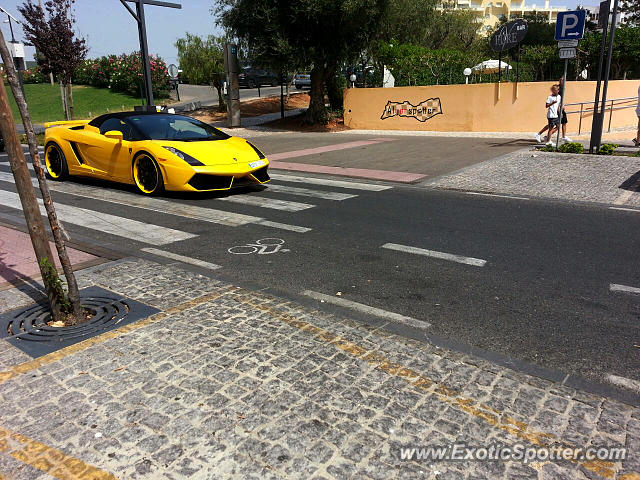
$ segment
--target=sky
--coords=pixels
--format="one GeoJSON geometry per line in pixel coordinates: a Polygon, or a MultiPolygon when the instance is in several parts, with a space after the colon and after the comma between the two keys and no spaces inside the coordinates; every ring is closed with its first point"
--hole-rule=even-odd
{"type": "MultiPolygon", "coordinates": [[[[136,23],[119,0],[76,0],[75,6],[76,28],[79,35],[87,40],[90,58],[111,54],[128,53],[139,50],[139,43],[136,23]]],[[[150,53],[160,55],[168,64],[177,63],[177,54],[173,43],[187,32],[198,35],[221,34],[214,22],[214,18],[210,12],[214,0],[166,0],[183,5],[181,10],[150,6],[145,7],[145,12],[150,53]]],[[[22,4],[25,0],[0,0],[0,5],[20,20],[17,6],[22,4]]],[[[576,0],[551,0],[553,6],[566,6],[573,9],[577,3],[598,5],[599,0],[577,2],[576,0]]],[[[4,23],[0,24],[6,39],[10,39],[9,26],[4,23]]],[[[27,60],[33,60],[33,48],[26,48],[27,60]]],[[[527,4],[544,5],[544,0],[527,0],[527,4]]],[[[25,40],[19,27],[15,31],[17,40],[25,40]]]]}
{"type": "MultiPolygon", "coordinates": [[[[136,22],[119,0],[76,0],[74,9],[76,20],[75,28],[79,36],[86,39],[89,48],[88,59],[110,54],[129,53],[140,49],[136,22]]],[[[222,34],[214,22],[214,18],[210,12],[213,0],[165,0],[183,5],[181,10],[152,6],[145,6],[148,40],[150,53],[160,55],[168,64],[177,62],[177,54],[174,44],[177,39],[183,37],[186,32],[199,35],[222,34]]],[[[20,21],[21,19],[16,6],[23,4],[25,0],[0,0],[0,5],[20,21]]],[[[8,24],[1,23],[2,32],[7,40],[11,38],[8,24]]],[[[24,41],[21,29],[14,26],[17,41],[24,41]]],[[[33,49],[26,48],[26,60],[33,60],[33,49]]],[[[6,15],[0,14],[1,19],[6,21],[6,15]]]]}

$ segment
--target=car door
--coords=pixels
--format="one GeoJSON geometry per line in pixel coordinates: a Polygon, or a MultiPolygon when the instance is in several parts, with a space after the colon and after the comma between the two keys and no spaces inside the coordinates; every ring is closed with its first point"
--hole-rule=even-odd
{"type": "Polygon", "coordinates": [[[129,166],[130,153],[131,127],[125,122],[118,118],[111,118],[100,124],[100,133],[93,135],[89,142],[77,145],[81,154],[85,169],[89,169],[92,174],[106,179],[113,180],[125,181],[129,179],[130,165],[129,166]],[[104,134],[110,131],[119,131],[123,133],[123,141],[107,138],[104,134]]]}

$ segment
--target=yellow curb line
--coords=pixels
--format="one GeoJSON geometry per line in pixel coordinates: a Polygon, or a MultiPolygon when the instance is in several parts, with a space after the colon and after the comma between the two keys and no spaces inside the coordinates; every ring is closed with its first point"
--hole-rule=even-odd
{"type": "MultiPolygon", "coordinates": [[[[4,452],[23,463],[38,469],[56,478],[66,480],[117,480],[114,475],[105,471],[101,470],[78,459],[67,455],[59,450],[19,434],[0,427],[0,452],[4,452]]],[[[0,479],[6,478],[0,473],[0,479]]]]}
{"type": "Polygon", "coordinates": [[[20,375],[62,359],[73,354],[83,351],[94,345],[102,343],[106,341],[141,328],[198,305],[214,300],[228,293],[234,287],[227,287],[220,291],[204,295],[152,315],[146,318],[119,328],[99,335],[27,362],[13,366],[8,370],[0,372],[0,384],[1,384],[20,375]]]}
{"type": "MultiPolygon", "coordinates": [[[[390,375],[401,378],[419,390],[432,393],[441,401],[454,406],[494,427],[520,438],[534,445],[545,447],[560,446],[570,448],[576,448],[551,434],[532,430],[528,424],[506,417],[500,420],[499,415],[503,412],[478,404],[475,400],[460,396],[456,390],[449,387],[400,364],[392,362],[383,355],[356,344],[338,335],[287,314],[279,312],[276,308],[262,305],[257,294],[253,292],[241,291],[254,297],[257,301],[236,300],[241,303],[266,313],[274,318],[300,330],[310,333],[318,339],[331,345],[353,356],[364,360],[390,375]]],[[[613,462],[600,460],[582,461],[571,459],[572,463],[578,464],[604,478],[613,478],[615,473],[613,462]]],[[[619,480],[640,480],[640,473],[629,473],[622,476],[619,480]]]]}

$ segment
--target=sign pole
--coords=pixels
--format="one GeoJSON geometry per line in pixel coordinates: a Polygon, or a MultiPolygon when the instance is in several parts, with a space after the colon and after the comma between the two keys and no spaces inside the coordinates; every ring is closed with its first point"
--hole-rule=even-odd
{"type": "Polygon", "coordinates": [[[565,59],[564,62],[563,85],[561,89],[561,100],[558,112],[558,129],[556,141],[556,150],[558,149],[562,124],[562,113],[564,108],[566,92],[567,88],[566,87],[567,76],[568,64],[568,59],[565,59]]]}
{"type": "Polygon", "coordinates": [[[617,17],[619,2],[619,0],[614,0],[613,15],[611,26],[611,31],[609,37],[609,42],[606,65],[604,76],[604,83],[602,91],[602,97],[600,110],[599,125],[598,131],[599,135],[596,139],[596,148],[598,152],[599,150],[602,138],[602,134],[608,87],[612,59],[613,47],[615,36],[615,32],[617,24],[617,17]]]}
{"type": "Polygon", "coordinates": [[[146,110],[150,110],[155,111],[152,87],[152,79],[149,59],[148,44],[146,30],[146,23],[145,18],[144,5],[149,5],[179,9],[182,8],[180,4],[172,3],[159,0],[119,0],[122,4],[137,22],[138,28],[144,84],[143,92],[143,96],[146,101],[146,110]],[[127,3],[135,3],[135,12],[127,3]]]}
{"type": "Polygon", "coordinates": [[[154,101],[152,87],[152,80],[149,60],[148,45],[146,31],[146,25],[143,0],[137,0],[136,5],[136,11],[138,18],[139,41],[140,41],[142,64],[143,68],[144,92],[147,106],[150,107],[154,105],[154,101]]]}
{"type": "Polygon", "coordinates": [[[600,3],[600,15],[599,22],[602,29],[602,38],[596,88],[594,102],[593,106],[592,125],[590,141],[589,153],[594,153],[594,149],[599,148],[601,136],[601,127],[603,123],[600,117],[604,118],[604,113],[599,111],[599,106],[602,78],[604,58],[608,33],[610,4],[607,0],[600,3]],[[608,12],[603,16],[601,12],[608,12]]]}

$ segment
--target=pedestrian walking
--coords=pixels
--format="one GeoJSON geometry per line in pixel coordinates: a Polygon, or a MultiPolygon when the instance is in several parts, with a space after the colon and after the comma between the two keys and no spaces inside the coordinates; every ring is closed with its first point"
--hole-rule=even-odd
{"type": "MultiPolygon", "coordinates": [[[[562,140],[565,142],[571,142],[571,139],[566,135],[566,131],[568,120],[565,107],[563,108],[561,117],[560,122],[562,130],[562,140]]],[[[540,144],[543,140],[542,134],[550,128],[548,122],[535,137],[540,144]]],[[[558,83],[560,90],[559,94],[562,98],[564,95],[564,79],[560,78],[558,83]]],[[[551,133],[548,136],[544,138],[544,141],[551,140],[551,133]]]]}
{"type": "Polygon", "coordinates": [[[559,93],[560,88],[559,85],[553,85],[550,89],[551,93],[547,98],[545,104],[547,111],[547,126],[540,131],[536,136],[536,140],[541,143],[541,136],[544,131],[548,129],[547,145],[551,145],[554,143],[551,141],[553,134],[559,129],[559,106],[561,102],[561,96],[559,93]]]}

